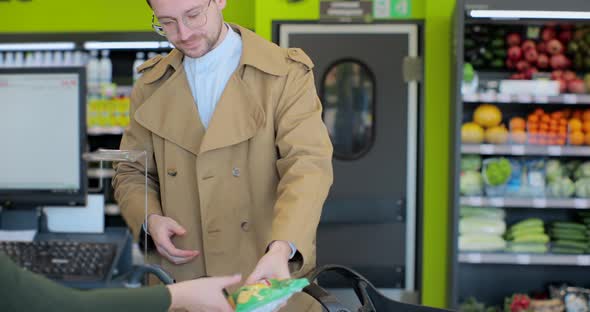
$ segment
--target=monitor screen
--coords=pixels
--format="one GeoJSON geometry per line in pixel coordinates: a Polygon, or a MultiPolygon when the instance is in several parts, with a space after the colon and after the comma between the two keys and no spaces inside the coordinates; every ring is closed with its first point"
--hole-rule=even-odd
{"type": "Polygon", "coordinates": [[[84,68],[0,68],[0,206],[6,207],[17,206],[80,205],[85,203],[87,186],[85,161],[81,158],[86,142],[86,124],[85,109],[86,105],[85,72],[84,68]]]}

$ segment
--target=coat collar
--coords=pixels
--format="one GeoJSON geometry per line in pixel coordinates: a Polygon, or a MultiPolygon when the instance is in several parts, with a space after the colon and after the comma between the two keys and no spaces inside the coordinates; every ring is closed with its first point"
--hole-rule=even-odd
{"type": "Polygon", "coordinates": [[[164,59],[155,65],[153,69],[145,73],[142,80],[146,84],[150,84],[160,81],[163,77],[167,77],[152,95],[148,97],[136,112],[135,117],[138,122],[154,133],[178,145],[196,155],[209,151],[239,143],[253,137],[256,133],[265,123],[265,113],[247,84],[242,78],[244,67],[251,66],[271,75],[279,76],[286,75],[288,70],[285,53],[275,45],[263,39],[246,29],[236,25],[230,26],[242,36],[243,44],[243,52],[238,69],[230,78],[219,101],[206,131],[201,122],[187,79],[182,63],[183,55],[180,51],[174,50],[164,59]]]}

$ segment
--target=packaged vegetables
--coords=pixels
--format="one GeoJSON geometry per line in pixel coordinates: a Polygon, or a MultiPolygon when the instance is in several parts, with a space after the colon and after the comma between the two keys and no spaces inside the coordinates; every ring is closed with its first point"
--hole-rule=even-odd
{"type": "Polygon", "coordinates": [[[460,211],[461,218],[459,222],[459,250],[464,251],[495,251],[504,250],[506,244],[502,236],[507,228],[504,220],[505,214],[503,210],[498,208],[486,208],[462,207],[460,211]]]}
{"type": "Polygon", "coordinates": [[[305,287],[309,285],[308,279],[295,279],[277,280],[275,279],[263,280],[256,284],[243,286],[227,298],[236,312],[270,312],[276,310],[294,294],[301,291],[305,287]]]}
{"type": "Polygon", "coordinates": [[[462,171],[460,181],[460,192],[462,196],[480,196],[484,195],[491,196],[519,197],[578,198],[590,198],[590,161],[582,162],[578,160],[563,161],[558,159],[552,159],[541,157],[498,157],[483,159],[478,155],[464,155],[461,160],[462,171]]]}

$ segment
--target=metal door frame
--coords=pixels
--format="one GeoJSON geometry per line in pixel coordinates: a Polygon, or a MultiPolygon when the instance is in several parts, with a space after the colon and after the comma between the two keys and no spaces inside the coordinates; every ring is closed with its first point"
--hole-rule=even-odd
{"type": "MultiPolygon", "coordinates": [[[[417,221],[417,206],[421,204],[422,186],[417,183],[422,181],[422,166],[418,167],[418,162],[423,163],[422,153],[423,149],[423,135],[419,130],[418,126],[423,124],[423,119],[420,113],[421,104],[420,97],[423,91],[419,89],[418,81],[409,81],[408,86],[408,113],[407,120],[408,124],[407,143],[406,200],[406,254],[405,291],[416,291],[416,274],[416,266],[421,265],[421,249],[419,254],[416,253],[417,247],[422,245],[418,239],[423,235],[418,235],[416,229],[423,227],[417,221]],[[416,258],[420,259],[419,263],[416,263],[416,258]],[[421,151],[417,150],[420,145],[421,151]]],[[[382,34],[408,34],[408,57],[420,57],[421,48],[420,41],[422,22],[409,20],[407,21],[391,22],[368,24],[322,24],[315,21],[273,21],[273,39],[282,47],[288,47],[288,34],[359,34],[363,33],[382,34]]]]}

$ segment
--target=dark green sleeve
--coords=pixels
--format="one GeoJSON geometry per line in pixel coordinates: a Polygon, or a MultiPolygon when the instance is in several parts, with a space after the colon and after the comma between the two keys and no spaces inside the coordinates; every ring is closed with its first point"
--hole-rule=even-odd
{"type": "Polygon", "coordinates": [[[74,311],[85,311],[90,312],[94,311],[125,312],[129,311],[156,312],[163,312],[168,310],[171,298],[168,289],[164,286],[160,286],[135,289],[105,289],[82,291],[65,287],[43,277],[24,270],[18,267],[0,251],[0,305],[3,311],[29,311],[33,312],[40,311],[46,312],[57,311],[65,312],[74,311]]]}

